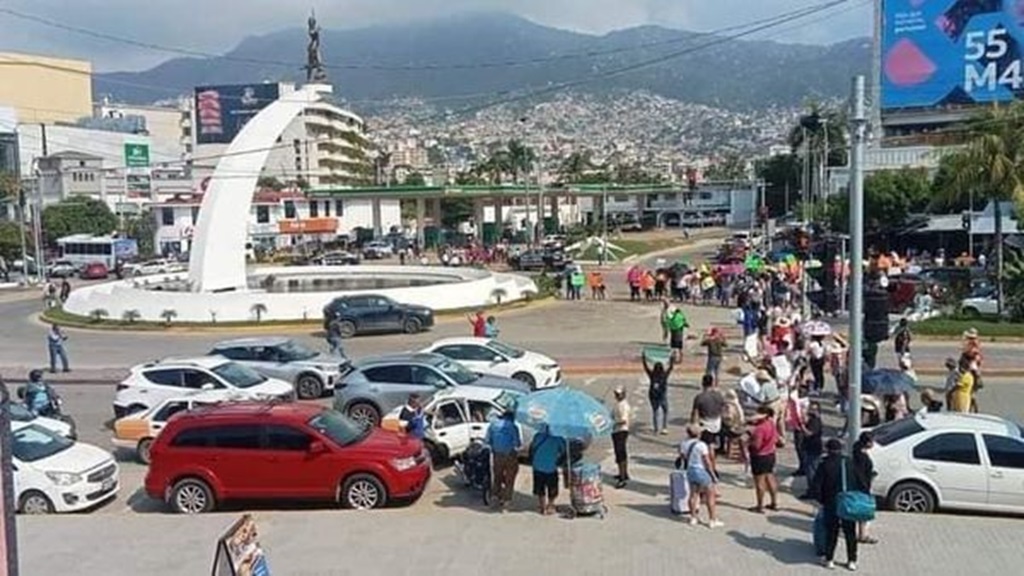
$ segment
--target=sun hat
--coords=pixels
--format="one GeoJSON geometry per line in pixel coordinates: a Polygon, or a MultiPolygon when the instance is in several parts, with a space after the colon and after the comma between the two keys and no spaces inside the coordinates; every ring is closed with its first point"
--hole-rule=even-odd
{"type": "Polygon", "coordinates": [[[767,382],[772,380],[771,376],[766,370],[762,369],[756,372],[755,377],[757,381],[762,382],[767,382]]]}
{"type": "Polygon", "coordinates": [[[978,330],[973,327],[963,332],[963,338],[968,339],[977,339],[979,336],[978,330]]]}

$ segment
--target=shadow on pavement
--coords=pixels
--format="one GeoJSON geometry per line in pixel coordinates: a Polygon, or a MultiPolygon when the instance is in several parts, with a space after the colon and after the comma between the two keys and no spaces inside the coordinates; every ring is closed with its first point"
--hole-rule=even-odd
{"type": "Polygon", "coordinates": [[[731,530],[726,533],[734,539],[736,543],[750,550],[763,552],[769,555],[777,562],[788,565],[817,565],[817,560],[814,550],[809,538],[805,540],[787,539],[776,539],[766,535],[752,536],[735,530],[731,530]]]}
{"type": "Polygon", "coordinates": [[[791,529],[795,531],[811,535],[812,531],[813,519],[804,515],[798,516],[775,514],[767,517],[769,523],[791,529]]]}
{"type": "Polygon", "coordinates": [[[624,504],[617,506],[619,507],[636,511],[658,519],[667,520],[675,522],[684,523],[688,516],[686,515],[676,515],[671,512],[669,504],[667,502],[664,504],[624,504]]]}

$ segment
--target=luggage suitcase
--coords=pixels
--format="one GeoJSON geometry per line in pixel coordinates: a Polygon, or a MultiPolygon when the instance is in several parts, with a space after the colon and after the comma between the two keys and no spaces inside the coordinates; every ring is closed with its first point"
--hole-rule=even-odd
{"type": "Polygon", "coordinates": [[[813,543],[815,550],[816,556],[823,557],[826,555],[825,545],[826,537],[826,529],[823,509],[819,508],[814,518],[812,532],[813,530],[813,543]]]}
{"type": "Polygon", "coordinates": [[[679,515],[688,514],[689,485],[686,476],[685,470],[675,470],[670,473],[670,507],[672,514],[679,515]]]}

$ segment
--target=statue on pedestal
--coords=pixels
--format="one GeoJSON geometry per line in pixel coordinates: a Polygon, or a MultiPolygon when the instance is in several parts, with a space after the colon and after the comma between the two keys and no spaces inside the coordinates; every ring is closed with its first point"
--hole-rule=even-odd
{"type": "Polygon", "coordinates": [[[308,22],[308,30],[309,42],[307,48],[307,63],[305,67],[307,75],[307,83],[325,83],[327,80],[327,75],[323,64],[320,40],[321,30],[318,24],[315,16],[315,12],[311,12],[308,22]]]}

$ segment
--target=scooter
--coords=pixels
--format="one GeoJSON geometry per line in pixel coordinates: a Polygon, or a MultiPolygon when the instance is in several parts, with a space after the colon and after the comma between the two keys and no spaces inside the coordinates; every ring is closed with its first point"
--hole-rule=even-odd
{"type": "Polygon", "coordinates": [[[63,400],[53,387],[48,384],[44,384],[48,400],[47,404],[40,409],[34,410],[28,405],[27,398],[27,386],[22,386],[18,388],[17,393],[19,398],[28,408],[39,416],[50,418],[62,421],[70,425],[74,430],[76,425],[72,417],[63,411],[63,400]]]}

